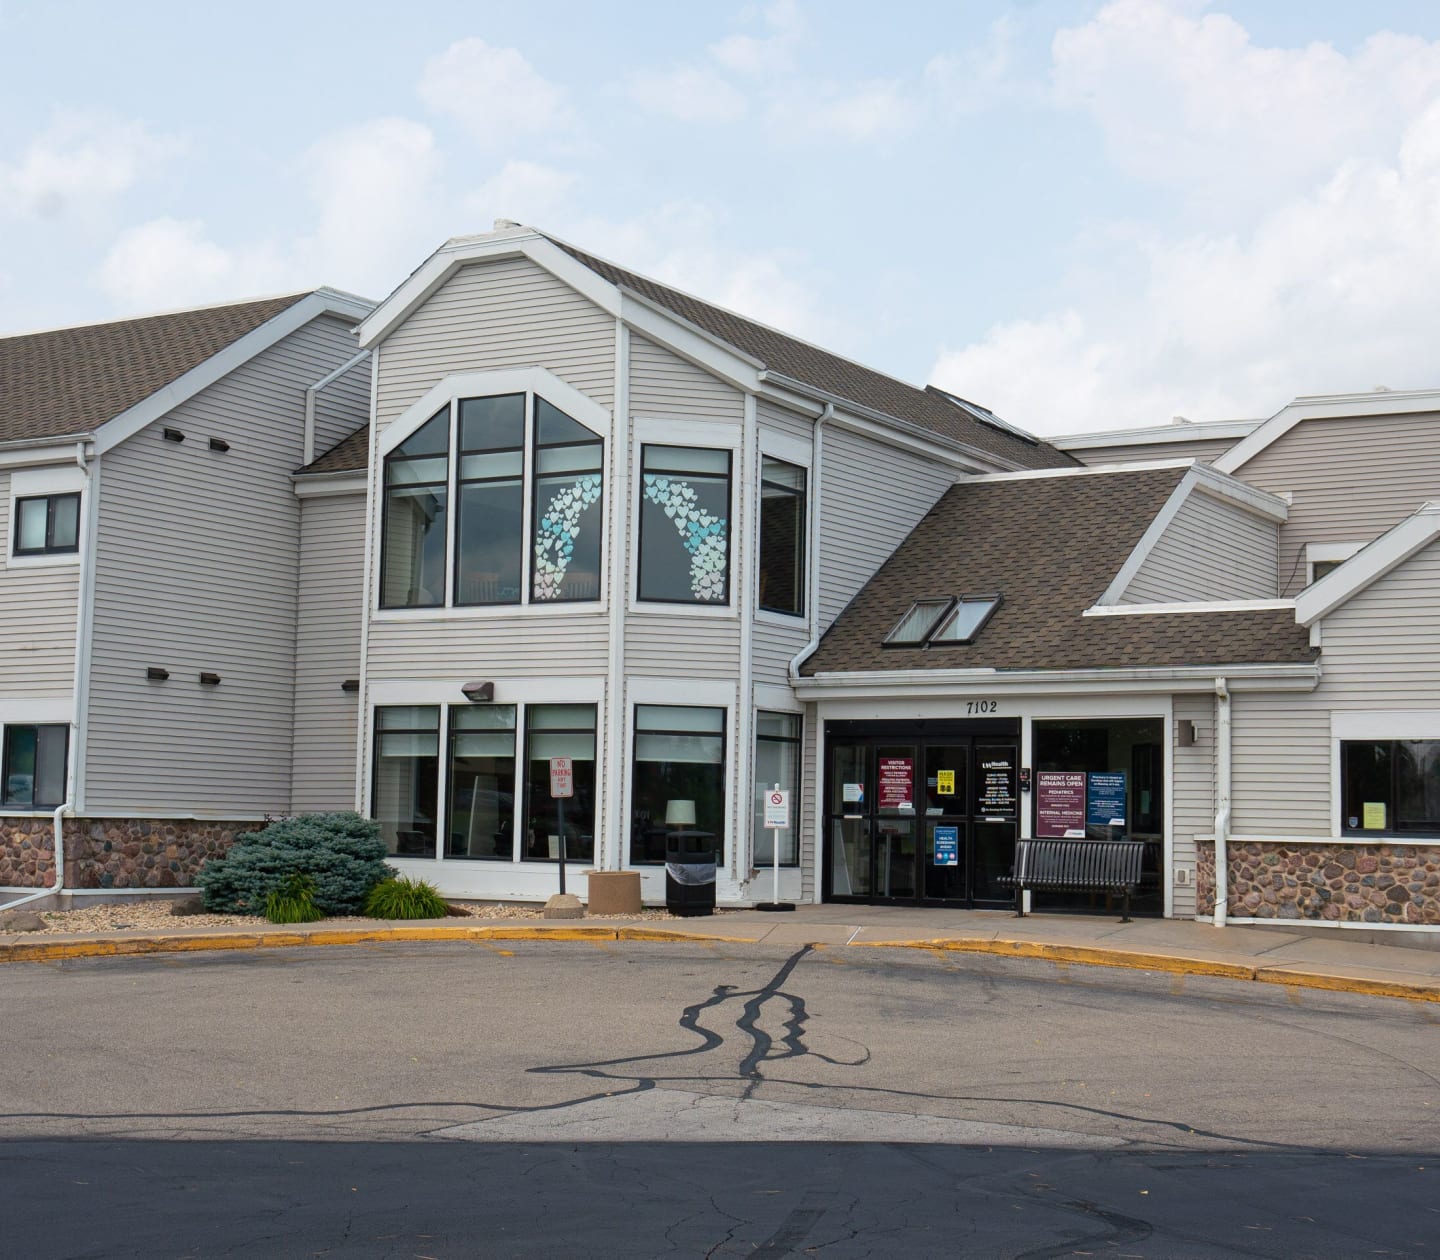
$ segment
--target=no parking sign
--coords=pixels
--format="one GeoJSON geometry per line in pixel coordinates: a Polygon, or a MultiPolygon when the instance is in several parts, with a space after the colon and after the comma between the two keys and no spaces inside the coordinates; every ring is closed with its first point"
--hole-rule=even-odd
{"type": "Polygon", "coordinates": [[[789,827],[789,804],[790,792],[773,788],[765,793],[764,816],[764,827],[768,829],[785,829],[789,827]]]}

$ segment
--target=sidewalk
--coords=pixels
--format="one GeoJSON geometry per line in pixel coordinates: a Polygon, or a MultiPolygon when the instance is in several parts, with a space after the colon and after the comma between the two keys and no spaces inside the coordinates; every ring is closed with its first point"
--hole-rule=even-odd
{"type": "Polygon", "coordinates": [[[1137,920],[1125,925],[1110,917],[1033,915],[1020,919],[1005,911],[933,911],[888,907],[826,905],[799,907],[794,913],[730,912],[711,917],[658,921],[455,919],[401,923],[324,923],[293,928],[259,921],[253,926],[185,929],[183,918],[167,931],[35,936],[0,933],[0,963],[174,952],[379,943],[390,941],[691,941],[846,949],[912,948],[1121,967],[1440,1002],[1440,951],[1350,942],[1340,930],[1324,937],[1249,927],[1216,928],[1187,920],[1137,920]]]}

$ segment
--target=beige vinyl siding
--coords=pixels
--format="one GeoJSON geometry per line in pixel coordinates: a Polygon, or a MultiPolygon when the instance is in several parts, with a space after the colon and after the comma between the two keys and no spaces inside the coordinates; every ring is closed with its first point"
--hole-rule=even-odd
{"type": "Polygon", "coordinates": [[[385,619],[372,613],[368,645],[367,677],[369,681],[456,681],[461,682],[476,678],[486,679],[594,676],[606,673],[608,620],[603,613],[574,614],[461,616],[445,618],[385,619]]]}
{"type": "Polygon", "coordinates": [[[766,433],[777,433],[794,440],[809,444],[813,441],[814,419],[779,406],[772,402],[763,399],[757,401],[757,418],[763,440],[766,433]]]}
{"type": "Polygon", "coordinates": [[[1086,465],[1094,466],[1190,459],[1211,462],[1241,439],[1228,438],[1195,439],[1168,442],[1120,444],[1068,449],[1068,453],[1086,465]]]}
{"type": "Polygon", "coordinates": [[[630,339],[631,412],[636,417],[680,418],[743,421],[744,397],[742,392],[645,337],[632,333],[630,339]]]}
{"type": "Polygon", "coordinates": [[[1232,833],[1250,835],[1330,835],[1330,796],[1329,713],[1319,695],[1241,692],[1232,696],[1232,833]]]}
{"type": "Polygon", "coordinates": [[[1277,574],[1277,525],[1197,489],[1191,493],[1144,561],[1120,599],[1125,604],[1179,602],[1221,599],[1275,599],[1277,574]]]}
{"type": "MultiPolygon", "coordinates": [[[[955,480],[950,466],[838,428],[826,428],[823,439],[820,520],[820,624],[823,632],[955,480]]],[[[936,574],[937,589],[948,592],[953,576],[936,574]]]]}
{"type": "Polygon", "coordinates": [[[1310,420],[1302,421],[1235,471],[1238,478],[1275,493],[1291,492],[1289,519],[1281,528],[1279,567],[1281,594],[1289,597],[1306,584],[1305,544],[1368,542],[1415,511],[1422,503],[1440,496],[1440,414],[1423,413],[1393,416],[1310,420]]]}
{"type": "MultiPolygon", "coordinates": [[[[1214,779],[1215,743],[1214,696],[1183,694],[1174,697],[1174,710],[1171,734],[1172,797],[1171,870],[1184,866],[1193,872],[1198,857],[1195,835],[1211,835],[1214,830],[1215,808],[1214,779]],[[1179,724],[1185,720],[1193,721],[1196,732],[1195,744],[1182,748],[1178,742],[1179,724]]],[[[1173,913],[1175,917],[1188,917],[1209,911],[1213,907],[1196,907],[1193,873],[1191,885],[1173,887],[1173,913]]]]}
{"type": "Polygon", "coordinates": [[[79,578],[79,564],[71,562],[39,565],[10,565],[10,475],[0,470],[0,545],[0,579],[0,721],[4,721],[4,701],[11,699],[70,699],[73,694],[79,578]]]}
{"type": "Polygon", "coordinates": [[[369,421],[371,364],[368,356],[315,395],[315,454],[323,454],[369,421]]]}
{"type": "MultiPolygon", "coordinates": [[[[809,609],[803,616],[792,618],[756,619],[752,636],[752,657],[754,665],[754,681],[758,683],[785,684],[789,682],[789,663],[809,640],[809,609]]],[[[813,439],[814,420],[761,399],[756,405],[762,448],[767,435],[777,434],[809,446],[813,439]]],[[[807,475],[807,528],[812,530],[817,526],[813,489],[813,472],[807,475]]],[[[805,575],[804,596],[807,601],[810,595],[809,573],[805,575]]],[[[805,553],[806,563],[810,563],[811,553],[808,538],[805,553]]]]}
{"type": "Polygon", "coordinates": [[[542,366],[609,409],[613,403],[616,320],[529,259],[513,258],[473,264],[459,270],[385,339],[381,347],[377,399],[377,424],[382,429],[448,374],[542,366]]]}
{"type": "Polygon", "coordinates": [[[289,474],[302,461],[304,389],[355,352],[349,325],[328,316],[312,322],[102,456],[85,804],[91,814],[114,810],[252,817],[289,808],[292,753],[299,513],[289,474]],[[180,429],[188,439],[179,444],[161,439],[163,425],[180,429]],[[168,682],[146,681],[148,665],[169,670],[168,682]],[[199,685],[201,670],[222,675],[218,688],[199,685]],[[229,442],[228,454],[207,449],[210,436],[229,442]]]}
{"type": "Polygon", "coordinates": [[[296,646],[295,726],[291,812],[351,810],[355,801],[356,749],[359,693],[342,691],[344,681],[359,678],[363,583],[366,499],[363,494],[302,499],[298,616],[296,646]]]}
{"type": "Polygon", "coordinates": [[[789,665],[794,656],[802,650],[808,641],[808,629],[804,619],[796,619],[796,626],[783,626],[771,621],[756,621],[752,634],[752,655],[754,666],[754,682],[770,684],[787,684],[789,680],[789,665]]]}

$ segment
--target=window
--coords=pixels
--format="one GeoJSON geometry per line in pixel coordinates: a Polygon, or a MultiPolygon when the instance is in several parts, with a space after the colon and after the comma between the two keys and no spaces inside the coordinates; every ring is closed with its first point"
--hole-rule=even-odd
{"type": "Polygon", "coordinates": [[[725,604],[729,602],[728,562],[731,456],[727,450],[648,445],[642,447],[642,488],[638,596],[642,601],[688,604],[725,604]]]}
{"type": "Polygon", "coordinates": [[[758,605],[763,610],[798,616],[804,616],[806,516],[806,469],[765,456],[762,462],[758,569],[759,587],[758,605]]]}
{"type": "Polygon", "coordinates": [[[755,776],[753,813],[752,817],[754,862],[757,867],[772,866],[775,858],[773,843],[776,832],[763,826],[765,794],[777,785],[783,790],[791,793],[790,827],[780,832],[780,865],[793,867],[799,865],[799,766],[802,718],[798,715],[760,711],[756,715],[755,776]]]}
{"type": "Polygon", "coordinates": [[[636,865],[664,863],[667,837],[672,833],[689,831],[713,839],[718,856],[723,849],[725,832],[725,709],[681,706],[636,705],[631,804],[631,863],[636,865]]]}
{"type": "Polygon", "coordinates": [[[1348,833],[1382,832],[1440,834],[1440,740],[1375,740],[1342,742],[1342,830],[1348,833]]]}
{"type": "Polygon", "coordinates": [[[449,729],[449,802],[445,857],[511,861],[513,854],[516,708],[508,705],[451,707],[449,729]]]}
{"type": "Polygon", "coordinates": [[[20,498],[16,500],[13,553],[16,557],[78,553],[80,496],[77,492],[51,495],[20,498]]]}
{"type": "Polygon", "coordinates": [[[1330,560],[1326,561],[1315,561],[1311,563],[1311,571],[1310,580],[1312,584],[1324,577],[1339,567],[1344,562],[1337,560],[1330,560]]]}
{"type": "Polygon", "coordinates": [[[459,399],[439,411],[386,457],[381,608],[441,607],[448,604],[461,607],[595,600],[600,596],[604,438],[539,396],[529,392],[459,399]],[[452,471],[456,511],[446,513],[452,471]],[[454,569],[446,574],[447,553],[454,569]]]}
{"type": "Polygon", "coordinates": [[[436,848],[439,760],[439,733],[440,713],[439,706],[394,706],[377,708],[376,717],[373,811],[390,854],[401,856],[435,857],[436,848]]]}
{"type": "Polygon", "coordinates": [[[573,760],[573,796],[563,802],[566,859],[594,863],[596,771],[596,708],[592,705],[531,705],[526,709],[527,743],[527,785],[524,846],[521,856],[525,861],[556,861],[559,855],[558,810],[556,800],[550,796],[549,758],[565,756],[573,760]]]}
{"type": "Polygon", "coordinates": [[[0,767],[0,805],[14,809],[54,809],[65,803],[69,727],[62,724],[50,725],[9,725],[4,728],[3,763],[0,767]]]}
{"type": "Polygon", "coordinates": [[[886,647],[911,647],[965,644],[972,642],[995,612],[1001,600],[999,595],[967,596],[956,599],[925,599],[916,601],[901,618],[883,642],[886,647]]]}

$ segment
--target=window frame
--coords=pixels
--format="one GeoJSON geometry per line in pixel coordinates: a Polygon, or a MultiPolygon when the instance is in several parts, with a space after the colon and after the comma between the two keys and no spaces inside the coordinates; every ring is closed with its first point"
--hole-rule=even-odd
{"type": "Polygon", "coordinates": [[[454,488],[455,507],[448,541],[447,608],[466,609],[495,607],[514,608],[526,604],[530,568],[528,552],[533,524],[527,501],[527,486],[533,470],[532,442],[535,393],[528,390],[495,394],[455,396],[451,401],[451,482],[454,488]],[[462,487],[492,485],[514,480],[514,476],[466,477],[462,471],[466,455],[507,454],[518,451],[520,458],[520,561],[516,600],[465,601],[460,598],[463,506],[462,487]],[[467,402],[516,397],[522,398],[521,441],[520,447],[466,448],[464,444],[463,404],[467,402]]]}
{"type": "Polygon", "coordinates": [[[434,757],[436,763],[434,837],[430,853],[387,853],[387,858],[433,860],[438,858],[443,848],[444,834],[441,829],[448,824],[447,796],[449,791],[447,758],[448,722],[447,706],[438,702],[417,701],[412,703],[376,704],[372,706],[371,727],[372,736],[369,817],[379,823],[378,798],[380,787],[381,743],[383,734],[434,734],[436,741],[434,757]],[[381,710],[396,708],[437,709],[437,724],[435,728],[399,727],[386,731],[381,728],[381,710]]]}
{"type": "MultiPolygon", "coordinates": [[[[605,537],[606,439],[598,433],[586,441],[541,443],[539,436],[539,402],[543,400],[550,406],[556,406],[537,392],[530,392],[530,407],[533,413],[530,423],[528,451],[531,457],[529,468],[529,517],[526,542],[525,587],[527,604],[553,605],[562,604],[591,604],[603,598],[605,575],[605,537]],[[566,450],[590,446],[599,446],[598,471],[601,481],[599,504],[602,525],[598,546],[597,593],[594,597],[579,597],[536,600],[535,595],[535,549],[541,513],[540,494],[542,477],[555,477],[555,473],[541,473],[541,451],[566,450]]],[[[577,424],[582,423],[557,406],[559,411],[577,424]]]]}
{"type": "Polygon", "coordinates": [[[554,701],[539,700],[526,703],[523,714],[523,727],[517,742],[521,789],[519,795],[516,855],[515,864],[544,867],[558,864],[558,858],[529,857],[525,852],[533,784],[531,776],[534,759],[531,755],[532,736],[536,733],[530,721],[531,710],[542,708],[588,707],[593,715],[589,728],[566,727],[542,727],[541,734],[586,734],[591,737],[595,750],[592,759],[594,778],[593,798],[595,815],[591,840],[592,851],[590,858],[580,858],[567,852],[567,861],[584,861],[594,864],[600,823],[603,816],[599,807],[601,783],[599,705],[591,701],[554,701]]]}
{"type": "Polygon", "coordinates": [[[379,479],[380,519],[379,573],[377,583],[377,611],[430,610],[447,606],[446,595],[442,593],[440,602],[388,604],[384,600],[385,580],[393,541],[387,526],[391,487],[388,481],[388,471],[392,463],[443,458],[446,462],[445,478],[442,482],[430,481],[403,484],[417,488],[443,487],[445,492],[445,571],[442,575],[441,592],[448,592],[453,561],[452,557],[455,514],[454,494],[455,474],[453,454],[454,440],[454,405],[452,400],[449,411],[447,428],[448,438],[444,455],[412,456],[396,454],[402,446],[440,416],[442,408],[436,410],[381,459],[379,479]]]}
{"type": "Polygon", "coordinates": [[[70,724],[65,722],[11,722],[0,728],[0,811],[20,813],[50,812],[64,805],[68,796],[70,765],[70,724]],[[41,731],[61,730],[63,734],[60,799],[53,801],[36,801],[35,796],[35,783],[39,773],[32,772],[31,779],[30,802],[26,804],[16,802],[11,799],[8,788],[11,775],[12,739],[17,731],[31,731],[35,733],[35,758],[38,766],[40,755],[41,731]]]}
{"type": "Polygon", "coordinates": [[[79,490],[17,495],[11,502],[12,536],[11,554],[14,558],[27,559],[50,556],[66,556],[79,554],[82,529],[82,495],[79,490]],[[46,505],[45,541],[40,548],[21,547],[20,520],[23,504],[44,501],[46,505]],[[53,543],[56,515],[56,504],[62,500],[75,500],[76,541],[73,545],[57,546],[53,543]]]}
{"type": "Polygon", "coordinates": [[[734,557],[735,524],[738,513],[735,473],[737,450],[725,441],[709,440],[709,434],[693,433],[677,428],[675,438],[692,440],[653,440],[637,432],[635,444],[635,497],[633,542],[634,556],[633,606],[637,612],[649,609],[685,610],[690,613],[698,612],[732,614],[735,606],[734,557]],[[645,453],[652,448],[716,452],[726,458],[725,486],[727,510],[726,527],[726,557],[723,598],[718,600],[668,599],[645,596],[644,592],[645,486],[645,453]]]}
{"type": "MultiPolygon", "coordinates": [[[[793,747],[795,781],[791,787],[790,842],[794,852],[794,861],[783,858],[779,864],[781,870],[794,870],[801,866],[801,839],[803,832],[802,789],[804,770],[805,724],[803,712],[757,706],[753,711],[752,726],[754,733],[752,755],[752,794],[759,796],[770,789],[770,783],[762,784],[758,774],[760,745],[762,741],[766,743],[793,747]],[[762,714],[790,719],[796,723],[797,733],[794,737],[763,735],[760,730],[760,719],[762,714]]],[[[757,835],[751,835],[751,865],[762,871],[773,869],[773,861],[766,861],[762,867],[757,852],[757,835]]],[[[767,830],[760,826],[759,831],[767,830]]]]}
{"type": "Polygon", "coordinates": [[[806,465],[770,453],[762,449],[759,458],[759,475],[757,489],[755,562],[756,611],[776,617],[804,620],[808,616],[810,532],[810,468],[806,465]],[[796,562],[798,571],[795,578],[798,597],[797,609],[785,609],[763,602],[760,594],[764,575],[764,513],[765,491],[767,486],[800,500],[800,520],[796,562]],[[765,470],[768,463],[781,464],[800,473],[801,487],[797,492],[793,487],[765,480],[765,470]]]}
{"type": "Polygon", "coordinates": [[[1440,737],[1420,738],[1387,735],[1372,737],[1359,736],[1338,739],[1339,803],[1339,834],[1348,837],[1399,838],[1440,837],[1440,816],[1408,825],[1401,825],[1397,804],[1400,798],[1400,775],[1402,759],[1396,751],[1400,744],[1433,744],[1440,752],[1440,737]],[[1356,802],[1351,791],[1352,772],[1347,757],[1348,750],[1356,746],[1387,746],[1389,759],[1387,794],[1384,804],[1386,809],[1386,826],[1369,830],[1363,826],[1363,801],[1356,802]],[[1347,806],[1359,803],[1361,813],[1352,816],[1360,818],[1362,826],[1349,827],[1347,806]]]}
{"type": "Polygon", "coordinates": [[[717,866],[723,868],[727,861],[731,839],[728,825],[731,811],[730,746],[732,713],[728,704],[703,702],[703,694],[695,703],[677,704],[672,700],[634,699],[629,707],[628,773],[626,779],[624,834],[622,841],[624,857],[623,869],[652,870],[664,868],[663,855],[658,861],[636,860],[634,852],[634,813],[636,806],[636,775],[641,762],[637,750],[641,733],[691,736],[720,740],[720,787],[721,831],[715,835],[717,866]],[[720,730],[702,730],[641,728],[639,721],[641,708],[696,709],[712,710],[720,715],[720,730]]]}

